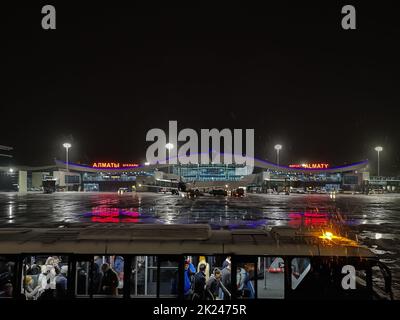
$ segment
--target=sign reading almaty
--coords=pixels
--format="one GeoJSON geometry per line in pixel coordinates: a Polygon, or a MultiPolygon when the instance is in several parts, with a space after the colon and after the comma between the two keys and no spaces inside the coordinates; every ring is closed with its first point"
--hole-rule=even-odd
{"type": "Polygon", "coordinates": [[[194,129],[188,128],[183,129],[178,132],[178,126],[177,121],[169,121],[169,129],[168,136],[162,129],[154,128],[148,131],[146,137],[146,141],[155,141],[147,148],[146,155],[147,161],[152,164],[160,163],[161,164],[211,164],[245,164],[250,167],[254,167],[254,129],[245,129],[245,137],[243,137],[243,129],[200,129],[200,140],[198,134],[194,129]],[[245,152],[243,152],[243,142],[245,142],[245,152]],[[178,149],[177,147],[179,142],[183,143],[178,149]],[[221,150],[222,144],[223,139],[223,150],[221,150]]]}
{"type": "Polygon", "coordinates": [[[329,164],[327,163],[304,163],[300,164],[292,164],[288,166],[291,168],[298,168],[315,169],[327,169],[329,168],[329,164]]]}
{"type": "Polygon", "coordinates": [[[93,168],[134,168],[139,166],[139,164],[131,163],[110,162],[95,162],[91,164],[93,168]]]}

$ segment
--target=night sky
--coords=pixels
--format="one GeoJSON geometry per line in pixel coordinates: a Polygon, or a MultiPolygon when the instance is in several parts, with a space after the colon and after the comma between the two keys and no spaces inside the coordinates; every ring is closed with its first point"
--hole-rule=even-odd
{"type": "Polygon", "coordinates": [[[170,120],[177,120],[179,128],[255,128],[256,157],[275,161],[274,144],[282,143],[281,164],[309,161],[325,161],[338,165],[370,158],[373,164],[376,158],[375,145],[383,145],[382,174],[400,174],[400,79],[400,24],[395,6],[384,2],[363,3],[332,1],[327,6],[326,1],[291,4],[287,2],[260,7],[247,7],[236,2],[226,2],[225,6],[216,8],[213,2],[195,2],[187,7],[169,6],[128,6],[112,1],[107,4],[85,5],[64,1],[33,2],[28,5],[2,6],[1,74],[2,78],[0,144],[14,146],[15,164],[43,165],[53,163],[54,158],[64,159],[63,141],[71,141],[70,160],[85,163],[107,160],[145,162],[145,149],[150,143],[145,141],[146,131],[157,127],[166,129],[170,120]],[[41,29],[41,9],[44,4],[53,4],[57,11],[57,30],[41,29]],[[342,30],[341,25],[343,4],[354,4],[357,11],[357,30],[342,30]]]}

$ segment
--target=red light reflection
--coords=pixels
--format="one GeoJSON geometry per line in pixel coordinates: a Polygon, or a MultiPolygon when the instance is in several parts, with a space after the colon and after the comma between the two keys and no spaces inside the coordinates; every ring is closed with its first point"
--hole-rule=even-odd
{"type": "Polygon", "coordinates": [[[311,212],[297,212],[293,213],[290,213],[289,216],[290,220],[288,224],[292,227],[297,228],[303,226],[320,226],[327,225],[329,222],[329,218],[327,213],[311,212]]]}
{"type": "Polygon", "coordinates": [[[91,217],[91,222],[102,223],[138,223],[140,215],[139,212],[131,210],[126,209],[112,208],[104,206],[93,207],[92,211],[85,215],[91,217]]]}

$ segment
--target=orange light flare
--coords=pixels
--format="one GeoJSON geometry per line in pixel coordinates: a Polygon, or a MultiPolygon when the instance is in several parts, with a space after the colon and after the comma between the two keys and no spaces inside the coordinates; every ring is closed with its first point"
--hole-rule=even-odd
{"type": "Polygon", "coordinates": [[[338,235],[336,235],[331,231],[322,231],[322,236],[321,234],[317,237],[321,239],[322,239],[323,243],[327,244],[338,245],[358,246],[358,245],[357,241],[338,235]]]}

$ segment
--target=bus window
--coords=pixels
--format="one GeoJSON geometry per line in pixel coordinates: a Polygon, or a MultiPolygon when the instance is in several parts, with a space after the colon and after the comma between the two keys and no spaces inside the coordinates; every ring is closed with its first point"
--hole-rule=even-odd
{"type": "Polygon", "coordinates": [[[68,257],[64,256],[41,256],[29,256],[24,258],[23,263],[23,268],[21,293],[24,295],[27,300],[36,300],[59,299],[67,297],[68,279],[68,257]]]}
{"type": "Polygon", "coordinates": [[[15,261],[11,260],[4,256],[0,256],[0,298],[12,298],[13,296],[13,291],[14,287],[13,285],[14,281],[15,267],[15,261]]]}
{"type": "Polygon", "coordinates": [[[284,272],[284,260],[279,257],[259,257],[257,265],[257,298],[266,299],[284,299],[284,289],[285,285],[284,272]]]}
{"type": "Polygon", "coordinates": [[[375,294],[377,299],[384,299],[393,300],[393,295],[391,287],[392,285],[392,277],[389,268],[380,262],[376,262],[379,264],[373,266],[371,271],[372,283],[372,288],[375,294]]]}
{"type": "Polygon", "coordinates": [[[160,261],[160,271],[159,288],[159,297],[177,297],[179,288],[179,275],[178,271],[179,267],[179,259],[166,259],[160,261]]]}
{"type": "Polygon", "coordinates": [[[157,291],[157,258],[154,256],[137,256],[133,258],[131,266],[131,274],[130,278],[131,284],[131,297],[156,297],[157,291]]]}
{"type": "MultiPolygon", "coordinates": [[[[78,297],[89,297],[90,293],[90,289],[89,291],[90,285],[90,261],[84,261],[80,260],[76,262],[75,287],[75,295],[78,297]]],[[[95,279],[92,280],[94,280],[94,284],[96,284],[95,279]]],[[[97,284],[98,286],[98,281],[97,284]]]]}
{"type": "Polygon", "coordinates": [[[93,294],[97,297],[112,297],[114,298],[123,296],[123,292],[124,266],[124,257],[116,255],[111,256],[94,256],[93,265],[93,294]]]}
{"type": "Polygon", "coordinates": [[[186,256],[184,259],[184,300],[231,300],[231,256],[186,256]]]}
{"type": "Polygon", "coordinates": [[[237,264],[236,271],[236,277],[237,299],[255,299],[255,279],[256,275],[255,273],[256,267],[254,262],[243,262],[237,264]]]}
{"type": "Polygon", "coordinates": [[[310,270],[311,268],[310,258],[293,258],[292,260],[291,271],[292,269],[291,278],[291,286],[293,290],[297,288],[298,286],[303,280],[310,270]]]}

